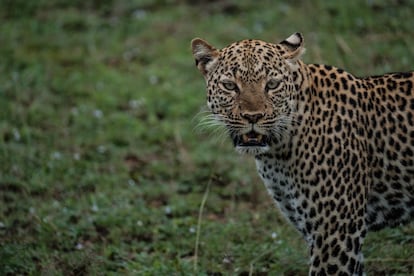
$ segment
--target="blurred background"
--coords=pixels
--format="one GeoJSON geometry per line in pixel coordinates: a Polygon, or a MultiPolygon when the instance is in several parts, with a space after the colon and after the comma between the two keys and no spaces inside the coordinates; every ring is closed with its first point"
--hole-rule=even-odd
{"type": "MultiPolygon", "coordinates": [[[[170,0],[37,0],[0,0],[0,275],[122,275],[308,275],[306,246],[299,234],[281,217],[256,174],[253,160],[237,155],[223,133],[201,126],[205,101],[204,80],[195,67],[190,48],[190,39],[200,37],[220,48],[234,41],[250,37],[277,43],[297,31],[304,33],[307,51],[303,59],[309,63],[325,63],[341,67],[359,76],[414,69],[414,2],[401,0],[330,1],[170,0]]],[[[414,229],[412,225],[370,234],[364,247],[368,275],[409,275],[414,273],[414,229]]]]}

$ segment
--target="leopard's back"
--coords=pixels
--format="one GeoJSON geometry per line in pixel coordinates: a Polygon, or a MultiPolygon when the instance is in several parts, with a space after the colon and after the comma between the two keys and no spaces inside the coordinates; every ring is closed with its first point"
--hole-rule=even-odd
{"type": "Polygon", "coordinates": [[[395,226],[410,221],[414,216],[414,89],[414,75],[411,71],[406,73],[395,73],[366,78],[364,80],[367,85],[367,89],[373,96],[369,101],[373,107],[367,122],[367,138],[369,142],[370,164],[370,174],[373,179],[368,198],[367,215],[367,222],[370,230],[378,230],[386,226],[395,226]]]}

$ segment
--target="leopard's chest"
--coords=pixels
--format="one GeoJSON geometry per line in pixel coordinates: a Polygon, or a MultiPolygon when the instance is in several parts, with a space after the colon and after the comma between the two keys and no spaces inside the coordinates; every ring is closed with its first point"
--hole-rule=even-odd
{"type": "Polygon", "coordinates": [[[284,216],[306,237],[307,236],[306,225],[306,211],[303,206],[302,203],[306,196],[301,193],[300,185],[296,181],[290,171],[289,164],[267,157],[256,158],[256,164],[257,170],[267,189],[270,195],[274,200],[284,216]]]}

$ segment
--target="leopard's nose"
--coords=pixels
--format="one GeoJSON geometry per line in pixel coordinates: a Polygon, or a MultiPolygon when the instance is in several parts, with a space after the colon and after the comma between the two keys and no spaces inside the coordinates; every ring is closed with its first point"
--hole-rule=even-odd
{"type": "Polygon", "coordinates": [[[264,114],[259,112],[243,112],[245,113],[241,113],[241,116],[248,121],[248,122],[253,124],[258,122],[260,119],[264,117],[264,114]]]}

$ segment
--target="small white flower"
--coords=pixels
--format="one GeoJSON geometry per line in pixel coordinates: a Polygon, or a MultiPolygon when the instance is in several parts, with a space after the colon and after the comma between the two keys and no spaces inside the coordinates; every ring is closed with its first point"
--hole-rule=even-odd
{"type": "Polygon", "coordinates": [[[158,84],[159,80],[159,78],[157,76],[153,75],[152,75],[149,77],[149,81],[151,85],[155,85],[158,84]]]}
{"type": "Polygon", "coordinates": [[[131,109],[137,109],[145,105],[145,99],[143,98],[139,99],[134,99],[129,101],[128,104],[131,109]]]}
{"type": "Polygon", "coordinates": [[[138,100],[131,100],[128,102],[128,106],[132,109],[137,109],[139,105],[139,104],[138,100]]]}
{"type": "Polygon", "coordinates": [[[226,257],[223,258],[222,263],[225,264],[231,264],[232,262],[231,258],[230,258],[226,256],[226,257]]]}
{"type": "Polygon", "coordinates": [[[79,115],[79,111],[78,108],[74,107],[71,109],[71,113],[74,117],[75,116],[79,115]]]}
{"type": "Polygon", "coordinates": [[[77,161],[80,160],[80,153],[74,153],[73,155],[73,159],[77,161]]]}
{"type": "Polygon", "coordinates": [[[81,243],[77,243],[75,247],[77,250],[82,250],[84,247],[85,246],[81,243]]]}
{"type": "Polygon", "coordinates": [[[103,112],[99,109],[97,109],[93,111],[93,116],[98,119],[101,119],[103,116],[103,112]]]}
{"type": "Polygon", "coordinates": [[[172,213],[172,210],[170,206],[166,206],[164,210],[166,212],[164,213],[168,215],[172,213]]]}
{"type": "Polygon", "coordinates": [[[97,147],[97,151],[102,154],[106,152],[106,147],[104,145],[100,145],[97,147]]]}
{"type": "Polygon", "coordinates": [[[129,61],[133,60],[135,58],[139,55],[140,51],[140,49],[136,47],[137,48],[133,48],[124,52],[123,55],[124,60],[129,61]]]}
{"type": "Polygon", "coordinates": [[[274,239],[276,239],[278,237],[277,233],[273,232],[271,234],[271,238],[274,239]]]}
{"type": "Polygon", "coordinates": [[[190,233],[195,233],[196,232],[196,228],[194,227],[190,227],[189,230],[190,233]]]}
{"type": "Polygon", "coordinates": [[[18,71],[13,71],[11,75],[12,75],[13,82],[14,81],[16,82],[19,81],[20,77],[20,75],[18,71]]]}
{"type": "Polygon", "coordinates": [[[51,159],[58,160],[62,159],[62,154],[60,152],[56,151],[54,152],[53,152],[51,157],[53,158],[51,159]]]}
{"type": "Polygon", "coordinates": [[[148,13],[144,10],[142,9],[138,9],[133,12],[133,17],[139,20],[142,20],[146,18],[147,14],[148,13]]]}
{"type": "Polygon", "coordinates": [[[128,185],[132,187],[136,185],[136,182],[132,179],[130,179],[127,181],[128,185]]]}
{"type": "Polygon", "coordinates": [[[136,223],[137,226],[142,227],[143,226],[143,222],[140,220],[139,219],[136,223]]]}
{"type": "Polygon", "coordinates": [[[91,208],[92,211],[94,212],[98,212],[99,210],[99,208],[96,203],[93,203],[92,207],[91,208]]]}
{"type": "Polygon", "coordinates": [[[35,214],[36,210],[34,207],[30,207],[29,209],[29,213],[31,214],[35,214]]]}
{"type": "Polygon", "coordinates": [[[21,136],[18,130],[17,129],[13,129],[13,134],[14,140],[18,142],[19,140],[20,142],[21,136]]]}

